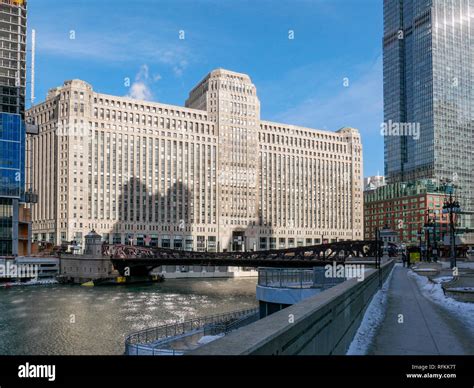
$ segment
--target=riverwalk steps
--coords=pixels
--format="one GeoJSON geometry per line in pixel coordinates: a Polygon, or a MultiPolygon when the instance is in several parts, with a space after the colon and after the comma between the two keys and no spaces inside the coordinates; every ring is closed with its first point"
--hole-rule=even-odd
{"type": "Polygon", "coordinates": [[[395,267],[391,284],[388,294],[388,300],[385,318],[380,326],[373,342],[369,348],[368,354],[373,355],[474,355],[474,336],[458,316],[453,315],[446,309],[434,303],[423,296],[414,278],[408,275],[409,270],[402,267],[395,267]]]}

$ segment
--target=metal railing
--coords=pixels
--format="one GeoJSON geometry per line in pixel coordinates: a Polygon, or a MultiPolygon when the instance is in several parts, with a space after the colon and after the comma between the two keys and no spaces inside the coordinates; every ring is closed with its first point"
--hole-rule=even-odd
{"type": "MultiPolygon", "coordinates": [[[[174,323],[147,329],[132,333],[126,337],[125,344],[125,355],[138,354],[148,350],[150,354],[154,354],[151,346],[145,346],[149,344],[157,343],[170,338],[177,337],[194,332],[202,331],[206,333],[214,327],[231,322],[235,322],[255,315],[259,313],[259,308],[249,309],[211,316],[197,318],[181,322],[174,323]]],[[[173,354],[176,352],[170,349],[168,354],[173,354]]],[[[160,349],[160,354],[162,353],[160,349]]]]}
{"type": "Polygon", "coordinates": [[[302,269],[269,268],[268,268],[258,268],[258,285],[263,287],[276,288],[301,289],[308,288],[319,288],[326,289],[341,283],[347,279],[343,278],[327,277],[324,268],[302,269]]]}
{"type": "Polygon", "coordinates": [[[251,323],[255,322],[260,318],[260,314],[259,309],[255,309],[254,313],[243,317],[239,319],[236,319],[221,323],[216,324],[204,329],[204,335],[217,335],[222,334],[226,335],[231,332],[247,325],[251,323]]]}

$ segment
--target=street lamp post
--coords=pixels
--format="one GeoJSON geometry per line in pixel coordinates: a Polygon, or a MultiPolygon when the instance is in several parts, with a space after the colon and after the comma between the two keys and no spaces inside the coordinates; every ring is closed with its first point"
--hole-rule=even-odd
{"type": "Polygon", "coordinates": [[[454,218],[455,214],[461,213],[461,207],[458,201],[454,197],[452,188],[449,192],[449,197],[446,197],[443,207],[443,214],[449,214],[450,236],[450,245],[451,259],[450,257],[451,265],[451,270],[457,267],[456,255],[455,228],[455,220],[454,218]]]}
{"type": "Polygon", "coordinates": [[[433,240],[434,238],[433,245],[434,249],[433,252],[433,259],[436,263],[438,259],[438,254],[437,235],[437,229],[436,231],[437,223],[437,216],[438,210],[436,210],[434,211],[433,220],[433,240]]]}
{"type": "Polygon", "coordinates": [[[382,283],[383,283],[382,279],[381,270],[381,262],[382,258],[380,254],[380,247],[381,249],[380,242],[380,231],[378,225],[375,230],[375,251],[376,249],[375,256],[375,266],[378,270],[379,284],[379,288],[382,288],[382,283]]]}
{"type": "MultiPolygon", "coordinates": [[[[430,234],[434,229],[435,227],[433,222],[430,218],[429,212],[427,211],[428,216],[427,221],[424,225],[424,229],[426,234],[426,258],[429,263],[431,260],[431,253],[432,253],[431,249],[430,234]]],[[[433,238],[436,239],[436,237],[433,238]]]]}
{"type": "Polygon", "coordinates": [[[420,259],[421,262],[423,257],[422,254],[422,231],[420,228],[418,232],[419,242],[420,259]]]}
{"type": "Polygon", "coordinates": [[[430,242],[430,228],[428,225],[425,230],[426,230],[426,258],[427,262],[430,262],[431,260],[431,256],[430,251],[431,247],[430,242]]]}
{"type": "Polygon", "coordinates": [[[378,225],[375,230],[375,244],[376,248],[375,257],[375,265],[378,270],[379,268],[380,270],[382,257],[381,252],[382,246],[380,243],[380,231],[378,225]]]}

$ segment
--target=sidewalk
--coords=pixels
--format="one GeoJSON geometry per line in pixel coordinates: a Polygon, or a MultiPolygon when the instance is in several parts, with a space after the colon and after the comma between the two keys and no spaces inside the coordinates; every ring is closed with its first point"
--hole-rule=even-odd
{"type": "Polygon", "coordinates": [[[408,269],[397,266],[394,271],[389,290],[386,316],[369,350],[368,355],[457,355],[474,354],[474,337],[457,317],[425,298],[421,293],[415,281],[407,277],[408,269]],[[404,322],[399,324],[399,314],[403,314],[404,322]]]}

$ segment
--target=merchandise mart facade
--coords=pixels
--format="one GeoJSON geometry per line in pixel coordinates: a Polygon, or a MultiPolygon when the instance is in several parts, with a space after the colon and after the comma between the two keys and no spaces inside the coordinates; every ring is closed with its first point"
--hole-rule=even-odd
{"type": "MultiPolygon", "coordinates": [[[[461,206],[466,213],[474,213],[474,152],[474,0],[384,0],[384,91],[385,123],[400,124],[403,135],[393,133],[385,137],[385,172],[387,183],[406,182],[432,178],[440,182],[448,180],[456,184],[461,206]]],[[[462,214],[460,225],[463,230],[474,229],[473,214],[462,214]]]]}
{"type": "Polygon", "coordinates": [[[110,243],[129,243],[189,250],[228,251],[285,248],[316,244],[326,241],[359,240],[363,237],[362,171],[362,147],[358,130],[345,128],[335,132],[322,131],[260,120],[260,104],[255,86],[247,75],[220,69],[211,72],[191,91],[185,107],[141,101],[97,93],[85,81],[73,80],[50,91],[45,102],[28,111],[27,115],[39,128],[39,135],[28,139],[32,152],[27,161],[32,170],[31,184],[38,189],[40,202],[32,208],[34,240],[59,244],[64,241],[81,241],[92,228],[110,243]]]}

